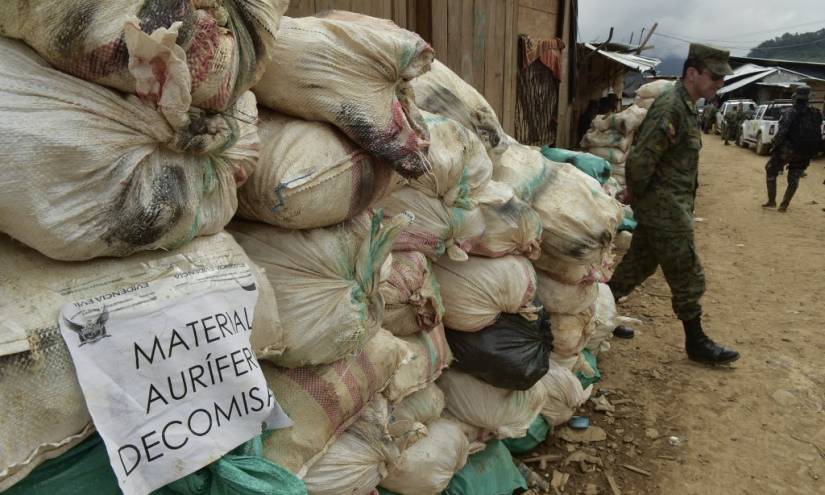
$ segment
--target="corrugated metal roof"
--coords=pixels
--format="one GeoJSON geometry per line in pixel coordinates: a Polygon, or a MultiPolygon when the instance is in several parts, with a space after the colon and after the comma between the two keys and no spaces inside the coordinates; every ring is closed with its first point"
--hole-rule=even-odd
{"type": "Polygon", "coordinates": [[[773,68],[757,73],[756,74],[742,79],[729,85],[725,86],[716,92],[720,95],[730,92],[755,82],[777,71],[777,68],[773,68]]]}
{"type": "MultiPolygon", "coordinates": [[[[773,67],[771,68],[763,68],[764,70],[727,85],[720,89],[717,94],[725,94],[760,80],[770,75],[784,73],[798,77],[794,80],[767,82],[758,82],[757,84],[768,86],[785,87],[790,87],[790,85],[797,84],[804,79],[817,79],[815,78],[810,78],[804,74],[796,71],[780,67],[773,67]]],[[[743,71],[743,75],[749,72],[743,71]]]]}
{"type": "MultiPolygon", "coordinates": [[[[602,50],[598,50],[598,53],[619,63],[626,66],[639,71],[645,71],[653,68],[660,64],[661,60],[656,58],[646,57],[632,54],[628,54],[602,50]]],[[[596,51],[597,47],[589,43],[585,43],[586,47],[591,50],[596,51]]]]}
{"type": "Polygon", "coordinates": [[[734,69],[734,74],[725,76],[725,81],[731,80],[748,75],[757,73],[765,71],[771,69],[768,67],[761,66],[754,64],[746,64],[741,66],[734,69]]]}

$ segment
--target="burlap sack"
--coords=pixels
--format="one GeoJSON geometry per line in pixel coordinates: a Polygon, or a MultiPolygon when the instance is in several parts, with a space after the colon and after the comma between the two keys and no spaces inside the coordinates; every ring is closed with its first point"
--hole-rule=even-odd
{"type": "Polygon", "coordinates": [[[408,396],[424,388],[430,383],[436,380],[452,361],[453,357],[445,336],[443,326],[439,325],[436,328],[400,338],[407,343],[412,353],[410,359],[399,368],[384,391],[384,395],[393,403],[397,403],[408,396]]]}
{"type": "Polygon", "coordinates": [[[62,0],[58,2],[46,0],[5,0],[0,7],[0,35],[21,40],[33,48],[54,67],[75,77],[137,95],[148,103],[155,104],[175,128],[183,126],[189,105],[215,111],[228,111],[245,91],[249,90],[262,74],[263,62],[269,58],[281,17],[288,5],[288,0],[227,0],[219,2],[163,2],[140,0],[62,0]]]}
{"type": "Polygon", "coordinates": [[[83,260],[104,256],[125,256],[138,251],[176,248],[196,236],[218,233],[236,212],[236,186],[243,183],[252,171],[258,156],[258,139],[255,123],[257,112],[254,96],[247,92],[237,102],[231,113],[211,114],[193,110],[187,114],[192,124],[175,131],[161,113],[131,96],[127,98],[114,91],[54,70],[22,43],[0,38],[0,160],[4,164],[0,172],[0,230],[53,258],[64,260],[83,260]]]}
{"type": "Polygon", "coordinates": [[[442,290],[442,298],[445,308],[444,323],[447,328],[463,331],[477,331],[487,327],[496,321],[501,313],[519,313],[529,319],[536,319],[540,308],[533,305],[537,285],[535,272],[531,264],[526,258],[515,256],[505,256],[497,258],[470,257],[467,261],[458,262],[442,258],[434,264],[434,270],[442,290]]]}
{"type": "Polygon", "coordinates": [[[287,231],[263,224],[237,221],[230,225],[230,230],[252,259],[263,268],[275,291],[284,330],[284,353],[271,359],[279,366],[296,367],[331,363],[359,350],[380,328],[383,317],[384,302],[378,288],[384,274],[383,266],[387,262],[394,239],[410,219],[402,214],[384,222],[381,214],[364,213],[350,222],[333,227],[300,231],[287,231]]]}
{"type": "Polygon", "coordinates": [[[308,121],[264,110],[261,114],[258,130],[261,141],[260,157],[255,172],[238,192],[238,213],[241,217],[291,229],[305,229],[329,226],[348,220],[361,212],[376,200],[389,192],[392,169],[381,161],[365,152],[337,129],[326,123],[308,121]]]}
{"type": "Polygon", "coordinates": [[[434,60],[430,71],[412,80],[416,102],[421,109],[450,118],[473,131],[480,138],[491,155],[502,154],[510,143],[493,109],[479,92],[438,60],[434,60]]]}
{"type": "Polygon", "coordinates": [[[441,323],[444,311],[440,290],[429,260],[423,253],[412,251],[397,251],[393,253],[391,271],[387,279],[380,284],[380,291],[385,301],[385,307],[382,327],[399,336],[409,335],[432,329],[441,323]]]}
{"type": "Polygon", "coordinates": [[[321,458],[339,435],[358,419],[365,406],[385,387],[398,368],[409,356],[410,352],[407,344],[382,330],[369,340],[363,350],[350,357],[323,366],[285,369],[266,362],[261,362],[267,382],[283,409],[295,422],[293,427],[274,431],[265,437],[263,443],[264,457],[303,477],[317,460],[321,458]]]}
{"type": "Polygon", "coordinates": [[[414,101],[408,81],[429,69],[433,54],[431,47],[416,34],[399,28],[389,28],[388,23],[377,20],[373,23],[327,16],[323,17],[283,18],[270,61],[263,77],[254,89],[261,105],[305,119],[329,122],[337,127],[368,152],[386,161],[405,177],[418,177],[426,168],[427,132],[414,101]]]}

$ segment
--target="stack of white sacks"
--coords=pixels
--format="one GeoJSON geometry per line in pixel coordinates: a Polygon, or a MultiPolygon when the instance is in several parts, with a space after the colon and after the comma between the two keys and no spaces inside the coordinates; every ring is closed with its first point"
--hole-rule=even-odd
{"type": "MultiPolygon", "coordinates": [[[[250,221],[236,221],[230,229],[251,256],[264,267],[274,286],[284,326],[285,350],[266,371],[285,411],[299,420],[293,428],[276,432],[265,440],[265,455],[301,475],[311,493],[368,493],[378,485],[401,494],[439,494],[485,438],[521,437],[542,411],[554,425],[565,421],[588,396],[571,371],[551,362],[546,314],[537,298],[539,283],[531,261],[544,251],[595,259],[609,246],[618,221],[615,203],[570,166],[544,161],[532,194],[523,194],[524,184],[510,180],[500,165],[510,143],[486,100],[437,61],[422,76],[393,81],[401,115],[428,141],[419,158],[426,171],[417,176],[355,143],[359,135],[334,118],[342,114],[309,110],[309,104],[279,106],[279,99],[256,89],[263,102],[281,115],[263,112],[260,168],[241,191],[239,214],[250,221]],[[525,376],[493,376],[473,368],[473,356],[498,371],[490,345],[503,345],[501,334],[522,337],[521,348],[531,355],[525,376]],[[445,95],[445,86],[460,104],[451,115],[427,104],[433,93],[445,95]],[[355,284],[332,284],[324,271],[349,267],[339,278],[355,277],[355,284]],[[454,361],[453,342],[463,342],[461,361],[454,361]],[[283,114],[325,120],[324,124],[289,118],[283,114]],[[272,172],[266,172],[268,156],[273,156],[272,172]],[[454,119],[456,111],[467,118],[461,124],[454,119]],[[317,396],[320,383],[329,394],[317,396]],[[275,224],[291,232],[254,222],[275,224]],[[318,252],[326,244],[338,249],[318,252]]],[[[373,31],[398,37],[411,36],[406,31],[352,14],[334,13],[323,18],[324,23],[339,23],[360,33],[373,31]]],[[[367,87],[371,83],[353,70],[342,87],[367,87]]],[[[308,89],[304,102],[328,102],[308,89]]],[[[302,89],[313,85],[289,75],[302,89]]],[[[320,20],[293,19],[283,24],[309,22],[320,20]]],[[[295,68],[283,65],[284,74],[295,68]]]]}
{"type": "MultiPolygon", "coordinates": [[[[431,48],[418,36],[386,22],[344,12],[298,19],[280,18],[286,3],[273,0],[259,17],[277,37],[254,47],[229,47],[244,63],[229,64],[230,74],[194,74],[187,65],[187,47],[175,44],[176,24],[145,35],[134,20],[124,25],[128,65],[117,75],[91,74],[88,82],[55,70],[21,42],[0,39],[1,155],[9,165],[0,175],[0,230],[30,247],[2,238],[0,299],[7,326],[2,328],[0,374],[17,378],[0,380],[0,397],[23,397],[0,405],[0,440],[16,449],[0,458],[0,491],[21,479],[38,464],[71,448],[95,430],[55,323],[60,304],[171,273],[199,268],[236,266],[260,288],[251,340],[273,393],[296,425],[264,437],[264,456],[301,476],[311,493],[369,493],[379,485],[402,494],[439,494],[485,438],[521,437],[540,413],[552,424],[562,424],[588,396],[571,371],[582,367],[578,355],[587,344],[599,350],[616,315],[601,284],[622,209],[591,179],[570,165],[555,163],[506,136],[485,99],[434,58],[431,48]],[[137,63],[153,52],[169,61],[167,78],[155,82],[137,63]],[[520,356],[490,351],[516,341],[520,356]],[[494,359],[521,359],[518,369],[496,366],[494,359]],[[444,374],[453,360],[452,343],[462,359],[444,374]]],[[[43,44],[17,33],[1,33],[23,39],[55,66],[78,73],[78,61],[61,61],[43,44]]]]}
{"type": "Polygon", "coordinates": [[[588,131],[582,139],[580,146],[588,152],[601,157],[609,161],[613,168],[612,175],[623,189],[625,185],[625,163],[630,147],[633,143],[636,131],[643,121],[652,102],[663,92],[672,86],[672,81],[658,80],[643,85],[638,89],[634,104],[630,106],[621,112],[607,115],[599,115],[594,118],[588,131]]]}
{"type": "MultiPolygon", "coordinates": [[[[271,53],[286,1],[266,0],[247,4],[244,15],[215,6],[196,7],[186,4],[172,13],[143,8],[142,2],[42,2],[5,2],[0,9],[0,200],[0,430],[0,492],[22,480],[41,463],[70,449],[95,431],[67,349],[58,329],[58,310],[64,304],[109,293],[164,277],[194,270],[222,272],[228,277],[255,283],[258,293],[251,344],[259,356],[277,355],[283,351],[283,333],[271,285],[231,236],[221,231],[235,213],[238,189],[254,171],[258,159],[257,108],[251,91],[271,53]],[[146,34],[140,25],[158,25],[158,21],[171,23],[146,34]]],[[[181,298],[189,294],[190,287],[180,287],[181,298]]]]}

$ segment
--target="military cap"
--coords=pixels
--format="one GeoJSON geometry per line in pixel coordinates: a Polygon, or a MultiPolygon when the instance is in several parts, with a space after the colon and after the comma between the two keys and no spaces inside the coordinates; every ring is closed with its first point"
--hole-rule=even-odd
{"type": "Polygon", "coordinates": [[[707,69],[717,75],[731,75],[734,73],[729,64],[729,51],[718,49],[707,45],[695,43],[690,43],[688,58],[701,61],[707,69]]]}
{"type": "Polygon", "coordinates": [[[810,87],[806,86],[799,86],[796,87],[792,97],[796,100],[796,99],[803,100],[809,100],[810,96],[810,87]]]}

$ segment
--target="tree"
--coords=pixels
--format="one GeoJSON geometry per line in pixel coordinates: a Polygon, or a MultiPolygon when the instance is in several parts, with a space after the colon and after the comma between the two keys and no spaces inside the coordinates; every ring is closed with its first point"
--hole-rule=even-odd
{"type": "Polygon", "coordinates": [[[805,33],[786,33],[771,40],[764,41],[750,51],[747,57],[816,62],[825,62],[825,28],[818,31],[805,33]]]}

